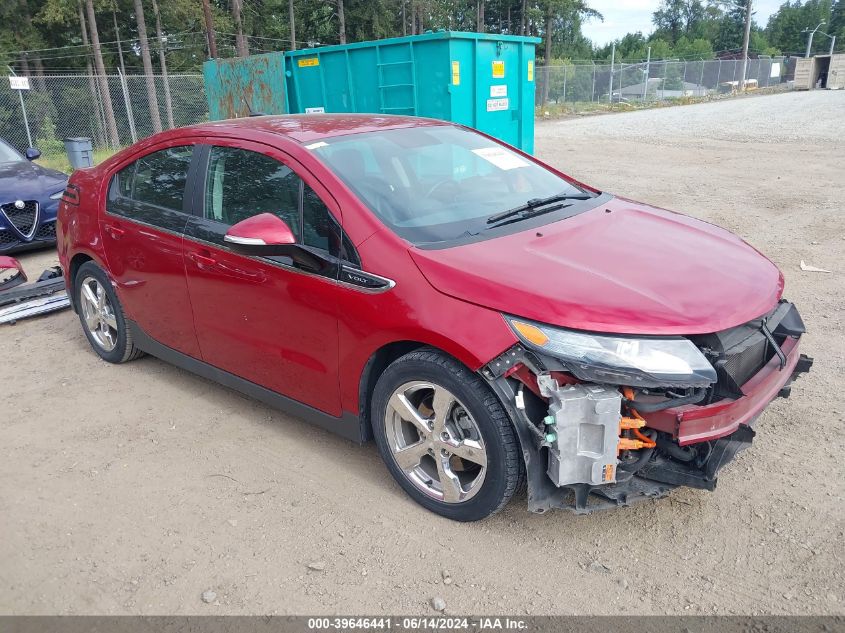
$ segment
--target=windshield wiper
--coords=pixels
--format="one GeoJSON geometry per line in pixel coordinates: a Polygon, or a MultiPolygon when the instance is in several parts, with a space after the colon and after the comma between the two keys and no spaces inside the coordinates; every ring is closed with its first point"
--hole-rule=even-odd
{"type": "Polygon", "coordinates": [[[552,206],[547,208],[542,208],[557,202],[572,200],[587,200],[595,197],[587,194],[581,194],[563,193],[548,197],[531,199],[524,204],[494,215],[489,217],[486,221],[487,225],[497,224],[504,220],[508,220],[514,222],[554,211],[572,205],[565,205],[561,204],[552,206]]]}

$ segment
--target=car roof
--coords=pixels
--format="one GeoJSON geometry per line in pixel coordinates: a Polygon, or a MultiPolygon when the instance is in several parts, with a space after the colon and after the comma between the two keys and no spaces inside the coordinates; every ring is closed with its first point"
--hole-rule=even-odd
{"type": "Polygon", "coordinates": [[[451,125],[449,122],[419,117],[375,114],[353,114],[321,114],[256,116],[211,122],[190,126],[180,130],[210,134],[217,132],[262,131],[284,136],[300,143],[305,143],[336,136],[401,128],[451,125]]]}

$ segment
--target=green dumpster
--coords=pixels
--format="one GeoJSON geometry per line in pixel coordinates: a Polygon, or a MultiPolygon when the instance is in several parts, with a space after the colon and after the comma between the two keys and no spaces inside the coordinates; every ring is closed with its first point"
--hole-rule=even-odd
{"type": "Polygon", "coordinates": [[[448,120],[478,129],[530,153],[534,145],[534,75],[535,47],[540,38],[461,32],[441,31],[406,37],[285,52],[286,105],[289,113],[337,113],[350,112],[413,115],[448,120]]]}

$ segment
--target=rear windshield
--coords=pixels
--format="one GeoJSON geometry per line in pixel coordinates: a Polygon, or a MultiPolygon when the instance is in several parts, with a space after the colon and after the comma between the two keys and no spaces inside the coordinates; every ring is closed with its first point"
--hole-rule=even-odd
{"type": "Polygon", "coordinates": [[[308,145],[357,195],[393,231],[414,244],[427,244],[463,239],[481,234],[488,229],[487,219],[491,216],[524,204],[530,200],[564,194],[578,195],[585,193],[568,181],[490,139],[470,131],[452,126],[406,128],[336,137],[308,145]]]}

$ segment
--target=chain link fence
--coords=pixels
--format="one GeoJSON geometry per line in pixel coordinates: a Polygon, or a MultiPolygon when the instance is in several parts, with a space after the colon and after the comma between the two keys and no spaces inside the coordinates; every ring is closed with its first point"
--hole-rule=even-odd
{"type": "Polygon", "coordinates": [[[77,75],[30,77],[30,90],[12,90],[6,81],[0,88],[0,136],[20,151],[32,145],[40,150],[46,160],[64,157],[63,139],[70,137],[88,137],[92,139],[95,152],[108,153],[151,135],[157,130],[188,125],[207,120],[208,112],[202,74],[180,74],[164,76],[118,75],[101,77],[94,75],[77,75]],[[148,96],[148,84],[154,97],[148,96]]]}
{"type": "MultiPolygon", "coordinates": [[[[167,76],[117,75],[101,77],[94,75],[75,75],[30,77],[30,90],[12,90],[7,82],[0,83],[0,136],[20,150],[33,146],[41,150],[46,161],[65,161],[63,139],[70,137],[88,137],[92,139],[96,157],[101,157],[163,129],[197,123],[209,119],[202,74],[175,74],[167,76]]],[[[576,64],[536,68],[536,103],[541,106],[550,103],[572,104],[642,102],[734,92],[739,88],[742,60],[709,60],[705,61],[655,61],[630,64],[576,64]]],[[[749,60],[746,83],[751,87],[763,88],[784,84],[794,70],[794,58],[774,57],[749,60]]]]}
{"type": "MultiPolygon", "coordinates": [[[[742,70],[742,60],[661,61],[615,64],[575,64],[537,68],[536,104],[540,106],[549,103],[613,103],[639,101],[659,101],[690,97],[703,97],[714,94],[735,92],[739,89],[742,70]]],[[[748,60],[746,88],[764,88],[785,84],[794,71],[794,60],[791,65],[786,57],[768,57],[748,60]]]]}

